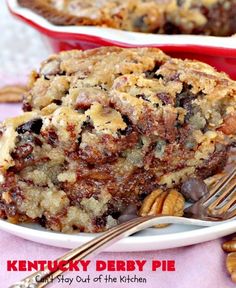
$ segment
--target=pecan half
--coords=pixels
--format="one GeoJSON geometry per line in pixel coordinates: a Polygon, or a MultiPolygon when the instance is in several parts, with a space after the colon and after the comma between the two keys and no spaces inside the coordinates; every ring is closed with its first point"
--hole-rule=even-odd
{"type": "Polygon", "coordinates": [[[236,113],[232,114],[231,114],[225,117],[224,121],[222,125],[219,129],[221,131],[225,134],[228,135],[234,134],[236,130],[236,113]]]}
{"type": "MultiPolygon", "coordinates": [[[[160,215],[183,216],[183,213],[185,201],[184,198],[181,193],[174,189],[169,189],[171,190],[163,191],[162,189],[159,189],[155,190],[145,198],[139,212],[140,217],[141,216],[154,215],[160,215]]],[[[159,228],[160,228],[168,226],[168,224],[161,224],[154,227],[159,228]]]]}
{"type": "Polygon", "coordinates": [[[227,257],[226,264],[227,269],[230,274],[233,281],[236,282],[236,252],[231,252],[233,253],[229,253],[227,257]]]}
{"type": "Polygon", "coordinates": [[[231,240],[226,242],[222,245],[223,250],[227,252],[231,252],[227,255],[226,263],[226,266],[228,271],[231,276],[232,281],[236,282],[236,237],[231,240]]]}
{"type": "Polygon", "coordinates": [[[27,90],[28,89],[24,86],[18,85],[11,85],[7,86],[4,86],[4,87],[0,89],[0,103],[10,103],[21,102],[22,100],[22,94],[24,94],[27,90]]]}
{"type": "Polygon", "coordinates": [[[236,237],[231,240],[224,243],[223,243],[222,247],[225,252],[236,252],[236,237]]]}

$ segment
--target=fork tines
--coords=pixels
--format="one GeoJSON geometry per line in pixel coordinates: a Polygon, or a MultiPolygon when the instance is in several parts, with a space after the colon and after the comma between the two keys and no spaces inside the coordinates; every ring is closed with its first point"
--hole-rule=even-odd
{"type": "Polygon", "coordinates": [[[205,200],[202,204],[208,209],[209,214],[216,217],[217,216],[222,216],[226,213],[232,216],[231,218],[236,216],[236,167],[234,167],[230,172],[214,185],[212,189],[210,190],[210,194],[205,200]]]}

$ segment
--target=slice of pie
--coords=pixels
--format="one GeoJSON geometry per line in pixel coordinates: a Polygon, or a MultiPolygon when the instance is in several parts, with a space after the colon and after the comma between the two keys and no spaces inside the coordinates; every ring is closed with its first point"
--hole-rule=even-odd
{"type": "Polygon", "coordinates": [[[99,232],[117,224],[118,217],[131,205],[139,209],[145,197],[156,189],[178,188],[189,176],[204,179],[222,170],[227,160],[229,147],[235,143],[236,135],[236,83],[223,73],[219,73],[209,65],[195,61],[170,58],[158,49],[149,48],[124,49],[113,47],[107,47],[83,52],[75,50],[54,55],[44,62],[38,72],[32,73],[29,93],[25,94],[24,107],[25,113],[2,123],[0,130],[0,216],[13,222],[35,221],[46,227],[56,231],[69,232],[76,231],[99,232]]]}

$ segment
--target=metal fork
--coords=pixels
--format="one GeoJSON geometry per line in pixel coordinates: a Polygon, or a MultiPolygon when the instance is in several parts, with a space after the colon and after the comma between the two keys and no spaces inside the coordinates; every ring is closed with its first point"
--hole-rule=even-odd
{"type": "MultiPolygon", "coordinates": [[[[63,256],[57,259],[57,261],[72,261],[84,259],[88,256],[95,255],[119,240],[149,227],[159,224],[179,224],[203,226],[212,226],[221,223],[231,221],[236,217],[236,166],[231,171],[215,184],[210,190],[209,194],[205,196],[199,201],[189,208],[185,209],[185,217],[165,216],[164,215],[152,216],[138,217],[110,229],[94,239],[79,247],[70,251],[63,256]],[[195,211],[200,209],[200,213],[196,214],[195,211]]],[[[51,272],[47,267],[44,271],[36,272],[10,287],[11,288],[41,288],[46,286],[51,281],[64,272],[60,270],[51,272]],[[50,279],[50,281],[46,281],[46,279],[50,279]]]]}

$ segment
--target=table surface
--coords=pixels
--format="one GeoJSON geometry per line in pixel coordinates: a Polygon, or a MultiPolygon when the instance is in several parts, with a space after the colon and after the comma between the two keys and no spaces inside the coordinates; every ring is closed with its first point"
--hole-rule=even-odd
{"type": "MultiPolygon", "coordinates": [[[[176,272],[152,272],[149,266],[144,272],[136,273],[138,277],[144,277],[148,280],[146,284],[126,284],[125,287],[149,287],[168,288],[228,288],[235,287],[227,274],[225,266],[225,254],[221,248],[222,238],[214,241],[187,247],[161,251],[122,253],[102,253],[92,260],[92,266],[89,272],[80,272],[79,275],[85,278],[89,273],[92,278],[102,273],[96,272],[94,266],[95,260],[129,260],[127,259],[147,260],[147,266],[153,259],[162,260],[176,260],[176,272]]],[[[37,32],[10,16],[3,1],[0,5],[0,26],[2,31],[0,41],[0,85],[22,83],[26,83],[27,79],[27,74],[33,69],[37,69],[40,62],[48,56],[49,52],[37,32]]],[[[53,260],[65,253],[65,249],[57,248],[39,244],[24,240],[1,231],[0,236],[0,278],[1,282],[0,287],[7,287],[26,276],[30,272],[7,272],[6,266],[7,260],[53,260]]],[[[7,117],[20,113],[20,105],[2,104],[0,107],[0,121],[7,117]]],[[[66,283],[62,284],[55,283],[50,287],[94,287],[94,283],[77,283],[75,278],[78,274],[73,273],[64,275],[75,279],[70,286],[66,283]]],[[[96,284],[96,287],[124,287],[122,283],[106,284],[96,284]]],[[[126,273],[112,272],[112,276],[128,275],[126,273]]],[[[108,273],[103,272],[103,277],[108,273]]]]}

